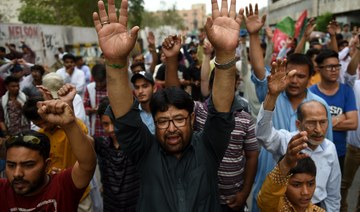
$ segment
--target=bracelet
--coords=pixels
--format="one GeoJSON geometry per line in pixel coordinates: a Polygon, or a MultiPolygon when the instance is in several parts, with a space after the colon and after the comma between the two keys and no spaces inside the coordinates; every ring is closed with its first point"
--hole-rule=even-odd
{"type": "Polygon", "coordinates": [[[110,64],[106,62],[105,63],[106,65],[112,68],[117,69],[121,69],[127,66],[128,65],[114,64],[110,64]]]}
{"type": "Polygon", "coordinates": [[[228,69],[235,65],[235,64],[237,60],[235,56],[234,58],[227,62],[223,64],[219,64],[216,60],[216,59],[215,57],[214,63],[216,68],[221,69],[223,70],[228,69]]]}

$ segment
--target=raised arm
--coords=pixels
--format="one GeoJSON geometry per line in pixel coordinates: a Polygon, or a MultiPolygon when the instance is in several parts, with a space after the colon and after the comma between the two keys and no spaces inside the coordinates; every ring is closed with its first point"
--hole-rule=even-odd
{"type": "Polygon", "coordinates": [[[277,98],[281,92],[285,90],[287,86],[290,82],[290,78],[297,72],[293,70],[288,73],[286,71],[286,59],[282,60],[276,60],[278,61],[272,63],[271,75],[268,76],[268,92],[263,103],[263,108],[268,111],[272,111],[274,110],[277,98]]]}
{"type": "Polygon", "coordinates": [[[265,77],[265,65],[261,47],[260,43],[259,32],[261,28],[262,28],[264,24],[266,19],[266,15],[259,17],[258,5],[256,4],[255,3],[255,8],[254,12],[251,4],[249,4],[249,7],[246,7],[246,16],[245,23],[247,30],[249,34],[250,44],[249,55],[250,53],[250,60],[252,67],[253,67],[255,76],[262,81],[265,77]]]}
{"type": "Polygon", "coordinates": [[[307,142],[307,133],[304,131],[294,136],[289,143],[284,157],[279,163],[271,172],[266,178],[261,189],[257,198],[257,202],[259,207],[262,211],[279,211],[279,203],[280,199],[286,195],[287,185],[289,178],[288,174],[290,170],[296,166],[298,160],[302,159],[309,156],[306,154],[301,154],[300,152],[307,147],[306,140],[307,142]]]}
{"type": "Polygon", "coordinates": [[[203,58],[201,68],[201,86],[200,84],[202,96],[206,97],[207,96],[210,94],[209,81],[211,69],[210,63],[212,54],[213,52],[213,48],[211,44],[211,43],[206,40],[205,39],[203,46],[202,46],[204,54],[203,53],[203,58]]]}
{"type": "Polygon", "coordinates": [[[72,151],[75,156],[77,160],[73,167],[71,175],[75,186],[78,188],[83,188],[87,186],[92,178],[95,170],[96,164],[96,155],[92,145],[92,139],[86,134],[82,131],[80,126],[76,123],[76,118],[73,111],[69,105],[65,102],[60,100],[48,100],[50,101],[39,102],[37,106],[38,106],[38,112],[41,117],[48,122],[58,125],[64,130],[67,137],[69,139],[72,151]]]}
{"type": "Polygon", "coordinates": [[[266,66],[270,66],[271,65],[271,61],[273,52],[273,42],[272,40],[274,36],[274,34],[271,28],[270,27],[266,27],[265,31],[267,40],[266,52],[265,53],[264,63],[266,66]]]}
{"type": "Polygon", "coordinates": [[[162,44],[162,49],[166,59],[165,83],[165,87],[170,87],[174,86],[179,87],[181,86],[180,79],[179,81],[177,70],[178,72],[178,55],[180,51],[181,47],[181,37],[179,36],[173,36],[171,35],[164,39],[164,40],[162,44]]]}
{"type": "Polygon", "coordinates": [[[212,0],[212,17],[208,17],[205,27],[206,29],[208,39],[213,46],[216,54],[215,63],[216,70],[215,75],[214,83],[212,91],[212,98],[215,108],[219,112],[229,112],[234,98],[235,76],[235,64],[236,60],[235,56],[235,52],[238,42],[238,37],[243,16],[243,9],[240,9],[239,14],[236,13],[236,0],[231,0],[229,11],[228,9],[227,0],[222,0],[220,11],[216,0],[212,0]]]}
{"type": "Polygon", "coordinates": [[[153,73],[154,73],[155,67],[157,65],[158,59],[158,55],[156,51],[155,41],[155,37],[153,32],[149,32],[147,38],[148,45],[148,49],[152,56],[152,61],[150,67],[150,72],[153,73]]]}
{"type": "Polygon", "coordinates": [[[305,30],[304,34],[298,43],[294,51],[294,53],[300,53],[302,54],[304,50],[305,43],[310,40],[310,36],[316,25],[315,24],[315,19],[313,18],[311,18],[307,24],[305,30]]]}
{"type": "Polygon", "coordinates": [[[354,52],[351,58],[351,60],[347,68],[347,73],[350,75],[355,75],[356,73],[356,71],[360,62],[360,41],[358,35],[356,41],[354,41],[354,52]]]}
{"type": "Polygon", "coordinates": [[[336,31],[338,27],[338,23],[334,20],[330,21],[327,27],[328,32],[330,35],[330,42],[329,49],[331,49],[337,52],[338,52],[338,47],[336,37],[336,31]]]}
{"type": "Polygon", "coordinates": [[[99,13],[95,12],[93,14],[94,25],[98,35],[99,44],[105,57],[107,73],[107,89],[111,107],[115,117],[117,118],[122,116],[129,111],[133,102],[133,97],[128,78],[128,55],[135,45],[139,28],[138,26],[133,27],[130,31],[127,30],[128,14],[128,0],[121,1],[120,14],[119,18],[117,15],[114,0],[108,0],[108,14],[105,9],[104,2],[100,0],[98,3],[99,13]]]}

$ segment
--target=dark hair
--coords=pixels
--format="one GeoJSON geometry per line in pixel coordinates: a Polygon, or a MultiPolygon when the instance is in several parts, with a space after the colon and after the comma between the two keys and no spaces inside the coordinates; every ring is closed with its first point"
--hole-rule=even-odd
{"type": "Polygon", "coordinates": [[[9,75],[11,76],[6,77],[4,81],[4,84],[7,85],[8,85],[13,82],[19,83],[19,78],[14,76],[9,75]]]}
{"type": "Polygon", "coordinates": [[[309,79],[314,73],[314,67],[312,62],[310,58],[307,56],[303,54],[297,53],[293,53],[287,57],[287,65],[291,64],[294,65],[307,65],[309,69],[309,79]]]}
{"type": "Polygon", "coordinates": [[[333,57],[338,59],[338,53],[332,50],[328,49],[324,49],[322,50],[321,50],[319,54],[317,56],[315,60],[316,61],[318,65],[323,63],[325,59],[331,58],[333,57]]]}
{"type": "Polygon", "coordinates": [[[0,52],[2,52],[6,53],[6,48],[2,46],[0,46],[0,52]]]}
{"type": "Polygon", "coordinates": [[[43,156],[44,160],[48,158],[49,158],[50,150],[50,141],[48,137],[44,134],[37,132],[33,130],[29,130],[27,131],[23,131],[11,137],[5,142],[5,146],[7,150],[13,147],[24,147],[37,151],[39,151],[40,155],[43,156]],[[27,136],[33,136],[40,140],[40,142],[39,143],[35,143],[30,141],[24,141],[24,137],[26,137],[27,136]]]}
{"type": "Polygon", "coordinates": [[[35,121],[39,120],[43,120],[42,119],[38,113],[37,102],[42,101],[44,101],[45,100],[41,97],[34,97],[27,99],[27,100],[24,104],[22,108],[22,112],[25,117],[29,120],[31,121],[35,120],[35,121]]]}
{"type": "Polygon", "coordinates": [[[187,93],[182,89],[178,87],[171,87],[163,89],[162,89],[158,91],[153,95],[151,100],[150,103],[150,109],[153,116],[154,118],[156,114],[156,113],[160,111],[160,112],[164,112],[168,110],[169,106],[173,106],[177,108],[178,109],[183,109],[187,110],[190,115],[193,111],[194,103],[190,95],[187,93]]]}
{"type": "Polygon", "coordinates": [[[328,115],[327,112],[328,114],[326,106],[322,103],[316,100],[310,100],[308,101],[307,101],[300,103],[298,107],[297,108],[297,119],[300,121],[302,121],[304,117],[303,110],[303,106],[309,103],[314,102],[318,103],[323,106],[326,112],[326,116],[328,115]]]}
{"type": "Polygon", "coordinates": [[[130,67],[131,71],[132,70],[136,67],[140,66],[143,71],[145,71],[145,64],[142,62],[135,62],[137,63],[133,63],[130,67]]]}
{"type": "Polygon", "coordinates": [[[69,54],[65,54],[62,58],[63,62],[64,61],[67,59],[69,59],[75,62],[75,56],[71,54],[67,53],[69,54]]]}
{"type": "Polygon", "coordinates": [[[100,100],[98,108],[97,113],[98,114],[100,118],[104,115],[106,110],[110,103],[109,99],[108,97],[104,97],[100,100]]]}
{"type": "Polygon", "coordinates": [[[307,50],[306,55],[307,56],[311,59],[314,55],[318,55],[320,52],[320,50],[315,48],[311,48],[307,50]]]}
{"type": "Polygon", "coordinates": [[[81,56],[75,56],[75,62],[79,61],[80,60],[84,58],[81,56]]]}
{"type": "Polygon", "coordinates": [[[289,174],[300,174],[305,173],[315,177],[317,172],[315,163],[314,162],[310,157],[308,157],[298,160],[297,164],[294,168],[290,169],[289,174]]]}
{"type": "Polygon", "coordinates": [[[44,75],[45,71],[44,67],[40,65],[33,65],[35,66],[31,66],[30,69],[32,71],[36,71],[34,70],[39,71],[40,71],[41,75],[44,75]]]}
{"type": "Polygon", "coordinates": [[[92,78],[93,76],[94,80],[100,80],[98,81],[106,80],[106,69],[105,65],[101,64],[96,64],[96,66],[95,64],[91,70],[92,78]]]}
{"type": "Polygon", "coordinates": [[[348,47],[349,43],[347,40],[339,40],[338,43],[338,47],[340,47],[344,45],[345,43],[348,47]]]}
{"type": "Polygon", "coordinates": [[[343,40],[343,35],[340,33],[336,33],[336,39],[337,41],[342,40],[343,40]]]}

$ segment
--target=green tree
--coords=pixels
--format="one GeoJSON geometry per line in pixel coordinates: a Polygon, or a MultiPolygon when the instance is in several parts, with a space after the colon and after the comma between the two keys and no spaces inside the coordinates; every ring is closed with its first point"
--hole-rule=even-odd
{"type": "Polygon", "coordinates": [[[23,5],[20,9],[19,20],[25,23],[37,23],[48,24],[65,25],[86,26],[93,27],[92,13],[97,10],[97,4],[93,1],[90,2],[87,0],[29,0],[22,0],[23,5]]]}
{"type": "Polygon", "coordinates": [[[129,3],[129,25],[130,27],[135,26],[141,26],[142,22],[143,15],[144,9],[144,5],[143,7],[144,1],[142,0],[130,0],[129,3]]]}
{"type": "Polygon", "coordinates": [[[152,12],[144,11],[142,19],[143,21],[141,27],[144,27],[157,28],[164,25],[173,26],[179,29],[183,29],[184,27],[183,19],[182,18],[178,13],[175,6],[173,6],[172,9],[168,9],[163,11],[157,12],[156,13],[152,12]]]}
{"type": "Polygon", "coordinates": [[[333,14],[329,12],[327,12],[323,14],[318,17],[317,16],[316,23],[316,27],[317,31],[326,32],[327,32],[327,26],[332,19],[333,21],[333,14]]]}
{"type": "Polygon", "coordinates": [[[161,20],[160,16],[156,16],[153,12],[150,12],[145,10],[142,15],[142,20],[143,20],[140,26],[142,27],[140,28],[148,27],[152,28],[156,28],[160,26],[161,24],[161,20]]]}

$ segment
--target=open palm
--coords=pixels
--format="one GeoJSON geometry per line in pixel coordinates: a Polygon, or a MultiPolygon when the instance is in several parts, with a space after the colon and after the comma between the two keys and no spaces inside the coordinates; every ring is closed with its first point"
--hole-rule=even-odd
{"type": "Polygon", "coordinates": [[[255,4],[255,8],[254,12],[251,4],[249,4],[249,7],[246,7],[246,15],[245,22],[246,28],[249,34],[251,34],[258,33],[260,30],[264,25],[266,19],[266,15],[263,15],[261,18],[258,13],[259,13],[257,4],[255,4]]]}
{"type": "Polygon", "coordinates": [[[221,48],[225,51],[230,50],[228,51],[232,50],[237,47],[238,41],[239,32],[240,28],[240,24],[233,19],[232,19],[228,17],[219,17],[214,20],[213,19],[213,23],[212,27],[207,30],[208,39],[214,47],[216,49],[221,48]]]}
{"type": "Polygon", "coordinates": [[[272,64],[271,75],[269,75],[267,79],[268,81],[268,92],[271,94],[278,94],[286,89],[286,88],[290,82],[290,79],[295,75],[296,71],[297,70],[293,70],[287,73],[286,66],[286,60],[278,60],[277,62],[273,62],[272,64]]]}
{"type": "Polygon", "coordinates": [[[217,1],[212,1],[212,18],[208,17],[205,27],[208,39],[216,50],[223,51],[223,52],[232,51],[237,47],[240,28],[243,17],[243,9],[240,9],[238,16],[235,10],[236,5],[236,1],[232,0],[230,5],[230,9],[228,11],[227,1],[222,1],[221,7],[219,11],[217,1]]]}
{"type": "Polygon", "coordinates": [[[127,0],[123,0],[121,4],[120,15],[118,18],[116,14],[114,0],[109,0],[108,3],[108,15],[107,15],[103,1],[98,1],[99,13],[93,13],[94,24],[98,35],[99,43],[101,49],[104,54],[105,58],[115,60],[121,58],[126,58],[134,46],[137,38],[137,33],[140,28],[136,26],[131,29],[129,34],[127,27],[127,21],[128,17],[127,10],[128,5],[127,0]]]}

